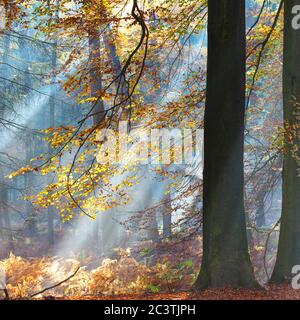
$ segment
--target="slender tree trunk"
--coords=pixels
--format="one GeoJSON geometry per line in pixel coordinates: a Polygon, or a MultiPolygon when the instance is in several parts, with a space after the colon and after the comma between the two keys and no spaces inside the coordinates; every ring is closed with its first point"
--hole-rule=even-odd
{"type": "MultiPolygon", "coordinates": [[[[56,99],[55,101],[56,88],[55,84],[56,80],[56,76],[54,75],[52,79],[52,85],[51,96],[49,100],[49,127],[52,128],[55,126],[55,105],[56,99]]],[[[48,207],[47,218],[48,240],[48,245],[53,245],[54,243],[54,221],[55,213],[53,205],[48,207]]],[[[51,60],[52,71],[55,73],[57,66],[57,59],[56,44],[57,46],[56,40],[53,45],[51,60]]],[[[51,151],[51,147],[49,147],[49,154],[51,151]]],[[[58,17],[58,13],[57,11],[57,15],[58,17]]]]}
{"type": "Polygon", "coordinates": [[[103,36],[104,44],[110,60],[112,64],[114,69],[114,73],[115,77],[121,76],[120,77],[116,83],[116,88],[118,89],[118,93],[121,97],[121,99],[123,99],[128,96],[128,91],[124,75],[121,75],[122,68],[120,60],[118,56],[113,34],[111,31],[109,26],[108,25],[107,30],[107,31],[103,33],[103,36]]]}
{"type": "Polygon", "coordinates": [[[282,191],[282,208],[281,223],[277,258],[274,270],[271,279],[272,282],[282,282],[291,278],[292,266],[300,264],[300,182],[299,171],[300,165],[292,154],[292,150],[295,146],[299,146],[299,140],[300,110],[294,102],[295,98],[299,104],[300,92],[300,31],[292,29],[292,8],[296,5],[300,5],[300,0],[286,0],[284,3],[284,42],[283,65],[283,97],[284,119],[286,134],[285,138],[286,146],[283,156],[282,191]],[[295,131],[296,135],[291,138],[291,129],[295,131]]]}
{"type": "Polygon", "coordinates": [[[101,56],[101,51],[99,33],[98,29],[94,29],[89,31],[89,37],[90,69],[90,84],[91,96],[98,100],[94,101],[92,115],[93,113],[93,122],[94,126],[99,126],[105,118],[105,109],[103,101],[100,97],[100,100],[99,97],[102,92],[102,79],[100,70],[101,56]]]}
{"type": "MultiPolygon", "coordinates": [[[[36,236],[37,228],[36,214],[34,208],[31,203],[31,202],[27,200],[25,206],[28,233],[30,237],[32,237],[36,236]]],[[[28,163],[31,161],[29,160],[33,158],[33,135],[29,133],[27,133],[27,135],[25,139],[26,143],[26,163],[28,163]]],[[[24,176],[25,178],[25,184],[26,194],[29,195],[32,193],[33,181],[33,174],[34,173],[30,172],[24,176]]]]}
{"type": "Polygon", "coordinates": [[[169,193],[165,198],[164,201],[165,201],[163,211],[163,238],[166,239],[170,238],[172,235],[172,214],[171,197],[169,193]]]}
{"type": "MultiPolygon", "coordinates": [[[[57,41],[53,41],[53,48],[51,58],[51,62],[52,72],[54,73],[52,79],[52,83],[51,96],[49,100],[49,127],[53,128],[55,126],[56,104],[56,77],[55,73],[57,68],[57,41]]],[[[55,211],[53,206],[49,206],[48,209],[47,218],[48,240],[49,245],[53,245],[55,241],[54,238],[55,229],[54,226],[55,211]]],[[[56,7],[56,9],[54,18],[57,22],[58,21],[59,17],[59,1],[55,0],[54,3],[56,7]]],[[[47,0],[48,6],[52,5],[51,4],[51,0],[47,0]]],[[[51,152],[51,148],[49,146],[49,153],[51,152]]]]}
{"type": "Polygon", "coordinates": [[[159,241],[159,237],[158,226],[155,212],[154,212],[149,215],[149,226],[147,231],[148,233],[148,240],[152,240],[153,242],[157,242],[159,241]]]}
{"type": "MultiPolygon", "coordinates": [[[[114,71],[114,77],[117,79],[115,83],[116,93],[118,96],[117,102],[124,101],[129,95],[128,87],[126,81],[125,77],[122,73],[122,67],[120,59],[118,55],[114,36],[109,25],[108,25],[103,33],[103,42],[111,64],[112,64],[114,71]]],[[[119,246],[125,248],[127,244],[128,240],[128,235],[124,227],[121,225],[119,232],[119,246]]],[[[125,101],[121,106],[121,112],[120,121],[128,121],[129,117],[129,102],[125,101]]],[[[104,14],[107,14],[106,9],[104,14]]]]}
{"type": "Polygon", "coordinates": [[[256,213],[255,220],[256,218],[256,225],[258,228],[262,228],[266,224],[265,217],[265,192],[262,192],[262,194],[258,196],[261,198],[259,198],[258,207],[256,213]]]}
{"type": "MultiPolygon", "coordinates": [[[[148,240],[152,240],[154,242],[158,242],[159,240],[159,235],[157,219],[155,210],[150,210],[147,214],[147,228],[146,233],[147,231],[147,238],[148,240]]],[[[147,189],[145,193],[148,201],[145,200],[143,205],[145,210],[150,209],[153,204],[153,198],[154,188],[152,184],[149,184],[147,189]]]]}
{"type": "MultiPolygon", "coordinates": [[[[124,74],[122,74],[122,67],[120,59],[117,53],[117,50],[115,42],[115,38],[110,26],[111,25],[107,25],[105,30],[103,33],[103,41],[109,58],[111,62],[114,69],[114,75],[116,79],[115,85],[116,89],[116,93],[118,96],[117,102],[126,101],[121,104],[121,114],[120,121],[127,121],[129,117],[130,110],[129,109],[129,102],[124,100],[129,97],[129,91],[124,74]]],[[[103,8],[103,16],[107,16],[108,14],[104,4],[102,2],[103,8]]]]}
{"type": "MultiPolygon", "coordinates": [[[[14,247],[12,230],[11,227],[11,222],[7,204],[8,204],[8,189],[5,183],[5,173],[3,169],[4,168],[0,168],[0,210],[2,233],[5,239],[8,243],[8,249],[13,252],[14,247]]],[[[3,65],[1,66],[0,71],[3,76],[9,77],[10,73],[9,68],[5,65],[8,63],[8,59],[10,48],[10,35],[2,35],[4,52],[2,58],[3,65]]],[[[9,31],[12,22],[10,18],[10,6],[6,2],[5,6],[5,18],[4,25],[5,23],[4,29],[9,31]]],[[[0,116],[4,118],[5,112],[5,106],[1,107],[0,112],[0,116]]]]}
{"type": "Polygon", "coordinates": [[[10,215],[9,215],[7,203],[8,203],[8,191],[7,187],[4,182],[5,179],[2,171],[0,168],[0,182],[1,180],[0,187],[0,213],[3,223],[3,234],[4,234],[8,244],[8,248],[9,252],[14,250],[13,237],[11,225],[10,215]]]}
{"type": "MultiPolygon", "coordinates": [[[[53,206],[49,206],[48,209],[47,217],[48,235],[48,241],[49,245],[53,245],[54,243],[54,220],[55,214],[53,206]]],[[[52,91],[51,96],[49,102],[49,127],[52,128],[55,126],[55,87],[52,91]]],[[[56,68],[56,49],[54,48],[52,56],[52,65],[54,71],[56,68]]],[[[51,151],[51,147],[49,151],[50,153],[51,151]]]]}
{"type": "MultiPolygon", "coordinates": [[[[48,241],[49,246],[54,244],[54,218],[55,214],[53,206],[49,206],[48,208],[47,217],[48,241]]],[[[49,127],[53,128],[55,125],[55,104],[54,91],[52,91],[52,94],[50,98],[49,105],[49,127]]],[[[56,61],[56,54],[53,53],[52,62],[56,61]]],[[[49,146],[49,152],[51,152],[51,148],[49,146]]]]}
{"type": "MultiPolygon", "coordinates": [[[[31,202],[27,200],[25,205],[25,209],[27,222],[27,228],[29,236],[33,237],[37,235],[37,220],[36,213],[33,207],[31,202]]],[[[26,152],[26,163],[30,163],[30,161],[34,156],[34,135],[29,131],[25,133],[25,138],[24,140],[26,152]]],[[[34,175],[31,171],[24,176],[25,180],[25,190],[27,195],[31,195],[34,182],[34,175]]],[[[31,87],[31,81],[29,73],[25,73],[25,79],[24,83],[27,88],[31,87]]],[[[29,52],[26,53],[26,57],[30,62],[30,54],[29,52]]],[[[29,62],[27,66],[27,71],[30,72],[29,62]]],[[[26,94],[30,93],[30,89],[26,90],[26,94]]],[[[27,100],[27,105],[31,102],[27,100]]]]}
{"type": "Polygon", "coordinates": [[[244,205],[244,183],[243,160],[245,101],[245,1],[225,0],[208,0],[208,61],[206,106],[204,124],[205,135],[204,150],[203,197],[203,246],[204,254],[200,273],[195,285],[197,290],[209,287],[257,287],[248,251],[244,205]]]}
{"type": "MultiPolygon", "coordinates": [[[[92,110],[93,118],[93,125],[96,127],[100,127],[105,117],[105,107],[103,101],[99,96],[102,90],[102,79],[100,70],[101,56],[101,48],[100,43],[99,32],[98,28],[95,28],[88,31],[89,47],[89,53],[90,89],[91,97],[97,99],[93,104],[93,112],[92,110]]],[[[103,240],[103,233],[101,220],[105,219],[101,214],[101,217],[96,217],[93,228],[93,238],[97,252],[100,251],[102,255],[104,250],[100,250],[100,239],[103,240]],[[101,235],[98,233],[101,232],[101,235]]]]}

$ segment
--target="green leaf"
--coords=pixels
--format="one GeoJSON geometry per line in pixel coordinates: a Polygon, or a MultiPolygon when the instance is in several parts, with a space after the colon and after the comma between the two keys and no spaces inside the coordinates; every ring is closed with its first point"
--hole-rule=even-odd
{"type": "Polygon", "coordinates": [[[160,289],[159,287],[153,284],[149,284],[147,287],[147,289],[148,289],[153,293],[159,293],[160,289]]]}

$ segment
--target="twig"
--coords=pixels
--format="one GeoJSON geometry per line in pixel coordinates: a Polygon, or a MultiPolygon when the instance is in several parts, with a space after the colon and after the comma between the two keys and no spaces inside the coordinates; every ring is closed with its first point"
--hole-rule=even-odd
{"type": "Polygon", "coordinates": [[[66,282],[75,276],[78,272],[80,268],[80,266],[79,266],[74,273],[67,278],[56,284],[49,287],[45,288],[42,290],[38,292],[31,295],[30,296],[31,298],[43,293],[49,290],[59,286],[64,283],[66,282]]]}

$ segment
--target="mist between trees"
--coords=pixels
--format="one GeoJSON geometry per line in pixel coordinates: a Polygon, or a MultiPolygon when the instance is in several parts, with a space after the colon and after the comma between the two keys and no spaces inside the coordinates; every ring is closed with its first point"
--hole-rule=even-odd
{"type": "Polygon", "coordinates": [[[299,164],[300,33],[298,29],[300,0],[217,0],[170,0],[140,0],[4,1],[0,5],[0,133],[0,266],[6,276],[3,298],[55,296],[78,297],[89,295],[188,293],[194,295],[208,288],[224,293],[220,288],[261,288],[273,282],[275,292],[283,282],[291,284],[294,266],[300,265],[300,191],[299,164]]]}

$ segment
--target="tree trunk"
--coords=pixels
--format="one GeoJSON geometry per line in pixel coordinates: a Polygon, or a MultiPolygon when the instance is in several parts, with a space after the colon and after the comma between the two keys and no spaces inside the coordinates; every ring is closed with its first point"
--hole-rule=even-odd
{"type": "Polygon", "coordinates": [[[258,208],[257,207],[255,218],[256,222],[256,226],[257,228],[261,228],[265,226],[266,225],[265,216],[265,192],[261,192],[263,193],[259,195],[258,208]]]}
{"type": "Polygon", "coordinates": [[[14,250],[13,237],[11,225],[10,215],[9,215],[7,203],[8,203],[8,190],[4,180],[5,180],[4,175],[1,169],[0,176],[0,182],[1,180],[0,187],[0,214],[2,219],[3,225],[3,234],[5,237],[6,242],[7,241],[8,245],[7,247],[9,251],[13,251],[14,250]]]}
{"type": "Polygon", "coordinates": [[[144,206],[144,211],[149,210],[147,213],[147,220],[146,224],[147,228],[146,230],[147,234],[147,240],[150,240],[154,242],[159,242],[159,235],[157,219],[155,210],[152,210],[151,207],[152,207],[154,203],[154,199],[153,195],[154,191],[154,186],[151,184],[149,184],[145,193],[146,197],[143,204],[144,206]]]}
{"type": "Polygon", "coordinates": [[[106,31],[103,34],[103,38],[104,44],[110,60],[113,66],[114,70],[114,76],[119,78],[116,82],[116,90],[118,90],[118,94],[121,96],[120,99],[121,101],[125,99],[129,94],[126,84],[125,78],[123,74],[121,75],[122,68],[120,60],[118,56],[113,34],[110,29],[110,26],[108,26],[106,31]]]}
{"type": "MultiPolygon", "coordinates": [[[[91,97],[97,99],[93,104],[93,125],[98,128],[102,123],[105,117],[105,108],[102,98],[99,99],[102,89],[102,79],[100,70],[101,56],[101,51],[99,33],[99,29],[95,28],[88,31],[89,47],[89,56],[90,80],[90,91],[91,97]]],[[[103,242],[103,233],[101,220],[105,220],[102,214],[99,218],[97,215],[93,228],[93,240],[95,244],[95,248],[97,253],[103,254],[103,243],[102,243],[100,247],[100,238],[103,242]],[[98,233],[101,232],[101,235],[98,233]]]]}
{"type": "Polygon", "coordinates": [[[100,70],[100,64],[101,60],[99,30],[89,30],[89,49],[90,55],[89,59],[90,63],[90,85],[91,97],[98,99],[93,103],[93,112],[92,110],[93,118],[93,122],[94,126],[99,126],[105,118],[105,110],[103,100],[99,97],[101,93],[102,89],[102,80],[100,70]]]}
{"type": "Polygon", "coordinates": [[[246,231],[244,204],[244,187],[243,156],[245,101],[245,2],[232,0],[208,0],[208,60],[207,83],[206,106],[204,123],[205,137],[204,147],[203,200],[203,246],[204,254],[200,273],[194,287],[199,290],[209,287],[257,287],[249,255],[246,231]]]}
{"type": "Polygon", "coordinates": [[[293,101],[296,99],[299,104],[300,90],[300,31],[292,29],[292,8],[296,5],[300,5],[300,0],[289,0],[284,2],[284,42],[283,65],[283,98],[284,120],[286,132],[285,143],[286,149],[283,155],[282,194],[282,207],[281,224],[277,259],[271,279],[272,282],[282,282],[291,278],[292,266],[300,264],[300,189],[299,164],[292,154],[292,148],[299,144],[299,127],[300,123],[299,110],[293,101]],[[290,138],[291,128],[295,129],[297,137],[290,138]]]}
{"type": "Polygon", "coordinates": [[[169,193],[165,198],[164,201],[163,212],[162,217],[163,215],[163,238],[166,239],[170,238],[172,234],[172,212],[171,197],[169,193]]]}
{"type": "MultiPolygon", "coordinates": [[[[27,200],[25,204],[26,220],[26,226],[29,237],[35,237],[37,234],[37,216],[31,201],[27,200]]],[[[35,143],[34,140],[35,136],[29,131],[25,133],[24,145],[25,144],[26,161],[27,165],[34,156],[34,147],[35,143]]],[[[25,180],[25,189],[26,195],[31,195],[32,193],[34,181],[34,174],[31,172],[29,172],[24,176],[25,180]]],[[[26,70],[29,72],[25,74],[25,79],[24,83],[27,88],[31,87],[31,81],[29,73],[30,69],[29,67],[30,63],[28,63],[26,70]]],[[[30,52],[26,52],[26,59],[30,60],[30,52]]],[[[25,93],[28,95],[30,91],[28,88],[25,93]]],[[[27,104],[31,102],[27,100],[27,104]]]]}
{"type": "MultiPolygon", "coordinates": [[[[126,101],[120,105],[121,109],[121,113],[120,120],[123,121],[128,121],[130,112],[129,108],[130,106],[129,101],[124,100],[129,97],[129,91],[124,74],[122,74],[122,67],[119,56],[118,56],[115,42],[115,38],[110,25],[107,25],[103,34],[103,41],[109,58],[111,62],[114,69],[114,75],[116,79],[115,83],[117,98],[117,103],[124,101],[126,101]]],[[[107,16],[108,14],[104,4],[103,4],[103,16],[107,16]]]]}
{"type": "MultiPolygon", "coordinates": [[[[54,218],[55,214],[53,206],[49,206],[48,209],[47,219],[48,231],[48,241],[49,245],[53,245],[54,243],[54,218]]],[[[49,127],[52,128],[55,126],[55,88],[52,92],[49,103],[49,127]]],[[[52,62],[53,70],[55,70],[56,64],[56,52],[54,52],[52,58],[52,62]]],[[[51,146],[49,151],[50,153],[51,151],[51,146]]]]}
{"type": "MultiPolygon", "coordinates": [[[[49,100],[49,127],[52,128],[55,126],[55,93],[56,89],[55,85],[56,79],[55,74],[52,79],[52,87],[53,85],[51,92],[51,96],[49,100]]],[[[48,244],[53,246],[54,242],[54,218],[55,214],[53,206],[49,206],[48,209],[47,217],[48,239],[48,244]]],[[[57,57],[56,46],[57,44],[58,43],[54,42],[51,60],[52,71],[55,73],[57,65],[57,57]]],[[[49,147],[49,154],[51,151],[51,147],[49,147]]],[[[58,11],[57,14],[58,16],[58,11]]]]}
{"type": "Polygon", "coordinates": [[[159,241],[159,237],[158,226],[155,212],[151,212],[151,213],[149,216],[149,224],[147,232],[148,234],[148,240],[150,240],[154,242],[158,242],[159,241]]]}
{"type": "MultiPolygon", "coordinates": [[[[28,233],[30,237],[35,237],[37,234],[37,218],[36,213],[32,204],[29,200],[27,200],[25,206],[27,227],[28,233]]],[[[27,133],[27,136],[25,137],[26,147],[26,163],[30,163],[30,161],[33,157],[33,136],[31,133],[27,133]]],[[[24,176],[25,180],[25,187],[26,193],[27,195],[31,195],[34,181],[34,176],[32,172],[29,172],[24,176]]]]}
{"type": "MultiPolygon", "coordinates": [[[[5,171],[0,167],[0,210],[2,234],[4,238],[8,243],[8,250],[13,252],[14,247],[13,240],[13,236],[11,226],[11,222],[7,204],[8,200],[8,189],[5,183],[5,171]]],[[[0,69],[1,74],[9,78],[10,74],[9,68],[5,65],[8,63],[8,59],[10,48],[10,38],[9,34],[5,36],[3,33],[2,37],[3,41],[3,53],[2,60],[3,64],[0,69]]],[[[9,30],[11,26],[10,12],[10,8],[8,4],[5,4],[5,19],[4,23],[5,25],[4,29],[9,30]]],[[[1,106],[0,111],[0,116],[4,119],[5,111],[5,106],[1,106]]]]}

